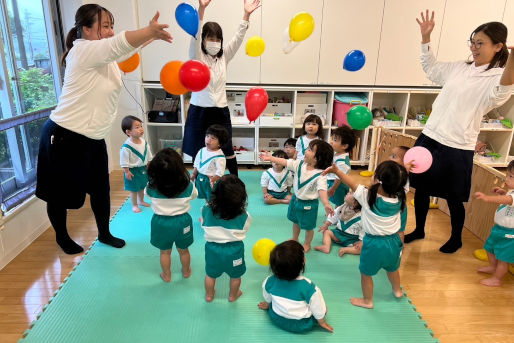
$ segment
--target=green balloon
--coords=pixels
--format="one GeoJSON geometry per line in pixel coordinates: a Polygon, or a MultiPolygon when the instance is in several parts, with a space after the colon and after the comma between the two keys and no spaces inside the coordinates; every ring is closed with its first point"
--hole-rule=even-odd
{"type": "Polygon", "coordinates": [[[358,130],[362,130],[368,127],[372,123],[373,117],[371,111],[367,107],[360,105],[351,108],[347,113],[347,120],[352,129],[358,130]]]}

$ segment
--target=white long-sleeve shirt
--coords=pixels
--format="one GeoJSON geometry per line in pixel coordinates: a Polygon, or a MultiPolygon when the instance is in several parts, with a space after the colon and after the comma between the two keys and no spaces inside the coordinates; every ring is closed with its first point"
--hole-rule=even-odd
{"type": "Polygon", "coordinates": [[[125,30],[113,37],[99,40],[76,39],[66,58],[66,67],[62,91],[56,108],[50,116],[50,120],[67,129],[93,139],[103,139],[108,136],[113,122],[117,114],[117,110],[122,83],[120,70],[116,62],[117,59],[137,50],[126,41],[125,30]]]}
{"type": "MultiPolygon", "coordinates": [[[[219,58],[204,53],[201,48],[202,40],[200,31],[195,38],[191,39],[189,54],[191,59],[196,59],[202,61],[209,67],[211,74],[210,82],[204,90],[197,92],[192,92],[190,103],[197,106],[206,107],[218,107],[222,108],[227,106],[226,91],[226,70],[228,62],[233,58],[242,43],[249,25],[248,21],[242,20],[235,35],[228,43],[223,45],[223,55],[219,58]]],[[[203,22],[200,22],[200,27],[203,27],[203,22]]]]}
{"type": "Polygon", "coordinates": [[[444,145],[454,148],[466,150],[474,150],[480,130],[480,125],[482,117],[491,110],[505,103],[511,95],[514,86],[500,86],[500,79],[504,68],[495,68],[485,71],[488,65],[476,67],[474,63],[468,64],[464,61],[452,62],[437,62],[429,44],[422,44],[421,64],[428,78],[435,83],[443,87],[432,106],[432,111],[422,133],[444,145]]]}

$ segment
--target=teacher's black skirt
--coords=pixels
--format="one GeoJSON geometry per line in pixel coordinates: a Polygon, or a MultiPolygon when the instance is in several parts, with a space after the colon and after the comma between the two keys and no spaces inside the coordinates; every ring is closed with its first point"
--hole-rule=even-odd
{"type": "Polygon", "coordinates": [[[416,141],[415,146],[421,146],[426,148],[431,152],[433,159],[432,165],[426,172],[419,174],[410,173],[410,185],[418,191],[428,194],[428,195],[465,202],[469,200],[470,193],[474,151],[458,149],[441,144],[422,133],[416,141]]]}
{"type": "Polygon", "coordinates": [[[49,119],[44,126],[41,135],[37,168],[37,177],[36,196],[45,201],[70,209],[78,209],[84,204],[86,193],[109,197],[110,185],[109,187],[108,159],[105,141],[92,139],[64,128],[49,119]]]}
{"type": "Polygon", "coordinates": [[[183,146],[182,148],[183,152],[189,155],[194,159],[199,150],[205,146],[205,134],[208,127],[214,124],[218,124],[224,126],[227,130],[229,134],[229,141],[221,148],[226,157],[234,155],[232,140],[232,126],[228,107],[218,108],[220,107],[204,107],[196,106],[191,104],[189,108],[184,131],[183,146]]]}

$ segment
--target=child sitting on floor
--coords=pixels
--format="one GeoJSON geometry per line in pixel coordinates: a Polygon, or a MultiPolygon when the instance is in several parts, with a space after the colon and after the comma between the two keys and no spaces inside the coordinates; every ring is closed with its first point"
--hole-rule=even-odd
{"type": "Polygon", "coordinates": [[[332,242],[342,246],[339,251],[339,256],[341,257],[346,253],[356,255],[360,254],[362,246],[362,240],[364,236],[364,232],[362,228],[360,211],[362,206],[354,199],[352,191],[346,195],[344,203],[336,209],[334,214],[327,217],[327,219],[319,231],[323,233],[323,245],[315,247],[316,250],[323,252],[327,254],[330,253],[332,242]],[[337,225],[336,229],[329,230],[329,225],[337,225]]]}
{"type": "MultiPolygon", "coordinates": [[[[292,172],[288,170],[283,166],[272,162],[272,167],[262,173],[261,180],[261,185],[263,192],[264,202],[267,204],[289,204],[291,197],[290,189],[293,184],[292,172]]],[[[271,156],[286,159],[287,159],[287,154],[281,150],[277,150],[271,156]]]]}
{"type": "Polygon", "coordinates": [[[508,164],[505,185],[509,190],[508,192],[496,186],[492,192],[498,194],[489,196],[479,192],[474,193],[476,198],[487,202],[496,203],[500,205],[497,210],[494,219],[495,223],[487,240],[484,246],[489,260],[489,266],[480,268],[477,271],[493,275],[489,278],[480,280],[480,283],[487,286],[501,286],[503,278],[509,270],[509,263],[514,263],[514,160],[508,164]]]}
{"type": "Polygon", "coordinates": [[[194,185],[189,178],[189,174],[184,165],[182,157],[174,150],[169,147],[158,152],[154,159],[149,163],[148,170],[149,182],[146,192],[152,203],[153,215],[151,221],[151,244],[160,249],[160,261],[162,270],[161,277],[165,282],[171,282],[171,254],[174,243],[177,248],[182,266],[182,273],[185,279],[191,275],[189,246],[193,243],[193,226],[192,219],[188,212],[191,208],[190,201],[196,198],[198,193],[194,185]]]}
{"type": "Polygon", "coordinates": [[[289,138],[285,141],[284,146],[284,150],[287,155],[287,159],[295,159],[296,152],[296,148],[297,139],[293,138],[289,138]]]}
{"type": "Polygon", "coordinates": [[[216,279],[224,273],[228,274],[230,278],[229,302],[235,302],[242,294],[240,288],[242,275],[246,272],[243,241],[251,223],[251,217],[246,210],[247,204],[247,195],[245,185],[237,176],[230,174],[222,177],[214,188],[210,200],[202,209],[201,221],[205,234],[205,249],[206,275],[205,279],[206,301],[210,302],[214,299],[216,279]]]}
{"type": "Polygon", "coordinates": [[[323,296],[319,288],[313,284],[311,280],[301,275],[305,270],[305,257],[302,245],[295,241],[290,240],[277,245],[270,253],[270,268],[274,275],[267,277],[262,284],[264,301],[259,303],[258,307],[263,310],[267,310],[271,321],[280,328],[292,332],[299,333],[310,331],[316,323],[325,330],[333,333],[333,328],[325,320],[327,309],[323,296]]]}

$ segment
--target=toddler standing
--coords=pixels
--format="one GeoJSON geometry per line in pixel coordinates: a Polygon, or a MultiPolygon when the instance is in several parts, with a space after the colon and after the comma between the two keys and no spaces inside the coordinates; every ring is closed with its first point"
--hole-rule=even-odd
{"type": "Polygon", "coordinates": [[[194,181],[199,193],[199,198],[209,200],[211,195],[212,189],[221,176],[225,173],[226,159],[221,147],[224,146],[229,139],[228,131],[221,125],[216,124],[209,127],[206,132],[205,139],[205,147],[201,149],[197,154],[194,161],[194,170],[190,180],[194,181]]]}
{"type": "MultiPolygon", "coordinates": [[[[272,162],[272,167],[263,173],[261,177],[261,186],[263,191],[264,201],[267,204],[278,204],[280,203],[289,204],[291,197],[290,191],[293,181],[292,172],[288,170],[283,166],[272,162]]],[[[287,154],[281,150],[277,150],[271,156],[286,159],[287,159],[287,154]]]]}
{"type": "Polygon", "coordinates": [[[333,209],[329,203],[327,193],[327,184],[326,177],[322,175],[323,169],[329,167],[333,158],[333,149],[328,143],[318,139],[309,142],[309,147],[305,152],[305,156],[304,160],[293,160],[274,157],[267,153],[260,154],[260,159],[285,166],[290,170],[294,172],[294,178],[293,182],[294,192],[288,208],[287,218],[293,222],[293,240],[298,241],[301,230],[305,230],[305,240],[303,245],[306,253],[311,249],[311,244],[314,234],[313,230],[316,226],[318,210],[318,198],[320,198],[327,215],[333,213],[333,209]]]}
{"type": "MultiPolygon", "coordinates": [[[[353,130],[349,127],[345,125],[337,128],[332,132],[330,143],[334,150],[333,164],[335,164],[344,174],[348,174],[351,170],[350,163],[349,152],[354,148],[356,139],[353,130]]],[[[347,186],[341,183],[335,174],[331,173],[327,175],[329,201],[330,200],[337,207],[343,204],[345,197],[349,190],[347,186]]]]}
{"type": "Polygon", "coordinates": [[[206,301],[210,302],[214,299],[216,279],[224,273],[228,274],[230,278],[230,285],[229,302],[236,301],[242,294],[240,289],[241,277],[246,271],[243,242],[251,222],[251,217],[246,210],[247,202],[247,195],[244,183],[235,175],[230,174],[222,177],[214,188],[210,200],[202,209],[201,223],[205,233],[205,249],[206,275],[205,279],[206,301]]]}
{"type": "Polygon", "coordinates": [[[129,137],[122,146],[120,153],[120,165],[124,171],[124,186],[125,190],[130,191],[133,212],[139,213],[141,210],[138,205],[138,201],[143,206],[148,207],[151,205],[144,201],[144,190],[148,182],[147,165],[151,157],[151,152],[147,143],[143,138],[144,131],[141,119],[131,115],[123,118],[121,125],[122,131],[129,137]]]}
{"type": "Polygon", "coordinates": [[[270,254],[270,265],[273,275],[266,278],[262,284],[264,301],[258,304],[259,309],[267,310],[272,322],[279,327],[287,331],[298,333],[310,331],[316,323],[328,332],[333,332],[333,328],[325,320],[327,309],[323,296],[319,288],[309,279],[301,275],[305,270],[305,258],[303,246],[295,241],[290,240],[277,245],[270,254]]]}
{"type": "Polygon", "coordinates": [[[505,185],[509,190],[508,192],[501,188],[495,187],[492,191],[497,194],[489,196],[479,192],[474,193],[476,198],[487,202],[496,203],[500,205],[497,210],[494,219],[495,223],[487,240],[484,246],[489,260],[489,266],[478,269],[479,272],[491,274],[493,275],[489,278],[481,280],[480,283],[487,286],[501,286],[503,277],[508,273],[509,263],[514,263],[514,160],[508,164],[505,185]]]}
{"type": "Polygon", "coordinates": [[[322,122],[319,116],[312,114],[306,117],[303,124],[302,129],[303,133],[298,139],[296,143],[296,159],[303,160],[305,155],[305,151],[309,148],[309,144],[312,140],[319,139],[323,140],[324,135],[322,122]]]}
{"type": "Polygon", "coordinates": [[[382,268],[386,270],[395,297],[399,298],[404,295],[400,287],[400,277],[398,269],[400,265],[403,244],[398,233],[401,227],[401,213],[405,207],[406,198],[404,188],[408,177],[406,169],[394,161],[384,161],[376,168],[372,186],[368,189],[358,184],[349,176],[344,174],[334,165],[326,170],[325,173],[331,172],[336,173],[343,183],[355,190],[354,197],[362,205],[361,218],[363,229],[365,233],[360,258],[359,268],[361,275],[362,298],[351,298],[350,301],[353,305],[371,309],[373,305],[373,276],[382,268]]]}
{"type": "Polygon", "coordinates": [[[188,212],[190,208],[190,201],[196,198],[198,193],[194,185],[189,178],[189,174],[185,167],[181,156],[174,150],[169,147],[158,152],[155,157],[150,163],[148,169],[149,182],[146,192],[152,202],[153,215],[151,221],[151,244],[160,250],[160,261],[162,270],[161,277],[165,282],[171,282],[171,254],[174,243],[177,248],[182,266],[182,274],[186,279],[191,275],[189,246],[193,243],[193,228],[192,219],[188,212]]]}

